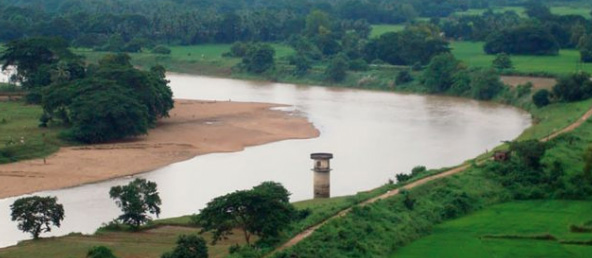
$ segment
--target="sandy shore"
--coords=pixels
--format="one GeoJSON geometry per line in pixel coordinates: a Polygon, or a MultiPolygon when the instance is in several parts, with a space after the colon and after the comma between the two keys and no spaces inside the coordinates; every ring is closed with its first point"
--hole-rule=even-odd
{"type": "Polygon", "coordinates": [[[20,195],[39,191],[56,189],[100,181],[150,171],[177,162],[189,159],[198,155],[217,152],[230,152],[242,150],[246,147],[289,139],[302,139],[318,137],[319,133],[305,117],[286,112],[269,110],[277,105],[257,103],[219,102],[176,100],[175,107],[170,113],[170,117],[161,120],[156,128],[151,130],[148,135],[131,141],[117,143],[63,148],[48,158],[46,164],[40,159],[8,164],[0,166],[0,198],[20,195]]]}

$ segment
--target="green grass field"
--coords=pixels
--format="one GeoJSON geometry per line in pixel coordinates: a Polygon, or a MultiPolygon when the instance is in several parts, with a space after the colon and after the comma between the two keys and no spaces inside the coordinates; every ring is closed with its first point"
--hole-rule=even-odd
{"type": "MultiPolygon", "coordinates": [[[[592,18],[590,14],[592,8],[592,4],[588,6],[583,6],[579,7],[571,6],[554,6],[550,7],[551,13],[558,15],[579,15],[584,17],[588,19],[592,18]]],[[[500,13],[508,11],[513,11],[520,15],[524,17],[526,16],[524,7],[495,7],[491,9],[496,13],[500,13]]],[[[469,9],[466,11],[456,12],[455,15],[463,16],[470,15],[480,15],[484,13],[488,9],[469,9]]]]}
{"type": "MultiPolygon", "coordinates": [[[[524,12],[524,8],[522,7],[495,7],[490,9],[496,13],[502,13],[508,11],[513,11],[522,16],[526,16],[524,12]]],[[[456,12],[454,14],[459,16],[476,15],[481,15],[486,11],[489,9],[467,9],[469,10],[456,12]]]]}
{"type": "Polygon", "coordinates": [[[20,101],[0,101],[0,164],[9,162],[46,156],[58,150],[58,148],[65,143],[56,138],[61,128],[39,128],[39,118],[42,114],[42,110],[39,106],[27,105],[20,101]]]}
{"type": "Polygon", "coordinates": [[[405,26],[406,25],[395,25],[385,24],[382,24],[378,25],[372,25],[372,30],[370,36],[370,38],[376,38],[383,34],[390,32],[398,32],[404,30],[405,26]]]}
{"type": "MultiPolygon", "coordinates": [[[[226,76],[230,75],[232,67],[240,62],[240,58],[223,57],[222,54],[230,51],[231,44],[202,44],[204,45],[184,46],[171,46],[171,55],[153,54],[148,51],[140,53],[131,53],[132,63],[137,66],[148,67],[159,64],[164,66],[170,71],[194,74],[215,75],[226,76]]],[[[98,52],[86,49],[74,49],[75,53],[86,56],[87,62],[96,63],[100,58],[109,52],[98,52]]],[[[275,58],[280,59],[293,54],[293,48],[282,44],[271,44],[276,51],[275,58]]]]}
{"type": "Polygon", "coordinates": [[[551,234],[561,240],[592,240],[592,233],[572,233],[568,230],[571,224],[581,224],[592,219],[592,202],[576,201],[526,201],[524,202],[514,202],[496,205],[464,217],[441,224],[435,227],[432,234],[408,245],[395,252],[391,257],[524,257],[588,257],[592,251],[592,246],[582,246],[561,244],[556,241],[494,239],[480,238],[485,235],[530,235],[551,234]]]}
{"type": "MultiPolygon", "coordinates": [[[[543,72],[551,74],[566,74],[571,73],[577,70],[583,70],[592,73],[592,63],[580,63],[579,59],[580,57],[579,51],[575,50],[561,50],[558,56],[510,56],[516,71],[527,73],[538,72],[543,72]]],[[[487,55],[483,50],[484,42],[469,42],[459,41],[451,43],[452,53],[459,59],[469,66],[474,67],[490,67],[495,55],[487,55]]]]}

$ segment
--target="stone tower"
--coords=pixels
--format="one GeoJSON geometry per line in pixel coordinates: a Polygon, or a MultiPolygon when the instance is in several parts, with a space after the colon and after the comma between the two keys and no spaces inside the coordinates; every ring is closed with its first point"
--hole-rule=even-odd
{"type": "Polygon", "coordinates": [[[330,172],[331,170],[330,165],[330,161],[333,157],[333,154],[329,153],[313,153],[310,158],[314,160],[314,196],[315,199],[320,198],[330,198],[330,172]]]}

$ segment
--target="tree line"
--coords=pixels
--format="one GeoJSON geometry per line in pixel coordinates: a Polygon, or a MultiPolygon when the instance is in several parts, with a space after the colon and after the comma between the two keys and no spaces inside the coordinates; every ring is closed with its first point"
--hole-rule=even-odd
{"type": "MultiPolygon", "coordinates": [[[[231,247],[231,253],[253,252],[252,247],[256,244],[265,244],[276,243],[280,234],[293,222],[304,218],[289,201],[290,194],[280,183],[272,182],[264,182],[248,190],[237,191],[215,198],[197,214],[192,216],[192,224],[201,228],[201,234],[208,232],[213,232],[212,245],[225,238],[237,229],[242,231],[246,245],[242,248],[237,246],[231,247]],[[251,236],[258,236],[256,243],[252,241],[251,236]]],[[[109,194],[123,213],[105,227],[109,230],[126,230],[139,231],[141,227],[152,221],[152,215],[158,217],[161,211],[159,206],[162,204],[156,183],[143,179],[138,178],[125,185],[115,186],[110,189],[109,194]]],[[[11,219],[17,222],[18,229],[31,234],[36,241],[42,233],[51,232],[53,227],[60,227],[65,217],[65,213],[63,205],[59,203],[57,197],[50,197],[31,196],[17,199],[11,206],[11,219]]],[[[177,245],[172,251],[162,254],[161,258],[201,258],[208,257],[208,250],[206,240],[201,235],[180,235],[177,240],[177,245]]],[[[116,257],[108,247],[98,246],[90,249],[87,254],[87,258],[112,258],[116,257]]]]}
{"type": "Polygon", "coordinates": [[[11,80],[18,82],[29,94],[25,97],[29,103],[41,105],[44,111],[40,119],[40,126],[44,127],[54,124],[63,125],[67,128],[61,136],[69,139],[86,143],[98,143],[146,134],[148,129],[155,126],[157,119],[168,116],[169,110],[173,108],[172,92],[165,77],[165,69],[161,66],[152,67],[149,71],[143,71],[135,68],[131,65],[129,56],[125,54],[116,54],[106,55],[96,64],[84,64],[83,58],[72,53],[69,49],[68,42],[60,38],[30,38],[9,42],[0,56],[0,60],[3,64],[2,69],[12,66],[16,67],[17,73],[11,80]]]}
{"type": "Polygon", "coordinates": [[[7,41],[27,37],[43,36],[52,37],[61,37],[71,42],[72,46],[94,48],[100,50],[137,52],[143,47],[151,47],[157,44],[186,45],[208,43],[231,43],[235,41],[282,41],[305,30],[305,16],[316,10],[325,12],[339,20],[347,21],[364,20],[370,23],[401,23],[411,21],[419,16],[426,17],[445,17],[456,11],[466,10],[470,8],[483,8],[497,3],[492,0],[444,0],[440,1],[418,0],[404,0],[400,1],[380,0],[369,1],[365,0],[279,0],[275,1],[257,0],[243,0],[239,1],[223,0],[134,0],[130,1],[54,0],[49,1],[37,0],[10,0],[0,3],[0,41],[7,41]]]}

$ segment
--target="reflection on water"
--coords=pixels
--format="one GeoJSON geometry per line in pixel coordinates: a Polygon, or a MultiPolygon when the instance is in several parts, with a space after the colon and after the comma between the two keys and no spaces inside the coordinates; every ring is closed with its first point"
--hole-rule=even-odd
{"type": "MultiPolygon", "coordinates": [[[[416,164],[434,168],[456,165],[498,145],[500,141],[513,139],[531,124],[527,113],[511,107],[457,98],[398,94],[357,90],[299,86],[283,84],[251,82],[174,74],[170,74],[171,85],[176,98],[228,101],[265,102],[289,104],[306,115],[321,132],[320,138],[308,140],[290,140],[249,148],[242,152],[204,155],[138,176],[157,182],[163,202],[161,217],[170,217],[195,213],[214,197],[239,189],[246,189],[265,181],[279,181],[292,193],[292,201],[312,198],[312,161],[308,158],[311,152],[334,152],[331,192],[333,196],[354,194],[384,184],[397,173],[410,171],[416,164]]],[[[61,229],[51,233],[60,236],[71,232],[93,233],[98,226],[115,218],[119,212],[108,196],[110,186],[127,183],[130,178],[116,180],[67,189],[38,193],[42,195],[56,195],[65,206],[66,218],[61,229]]],[[[16,225],[10,222],[9,207],[15,198],[0,200],[0,246],[10,245],[29,236],[16,231],[16,225]]]]}

